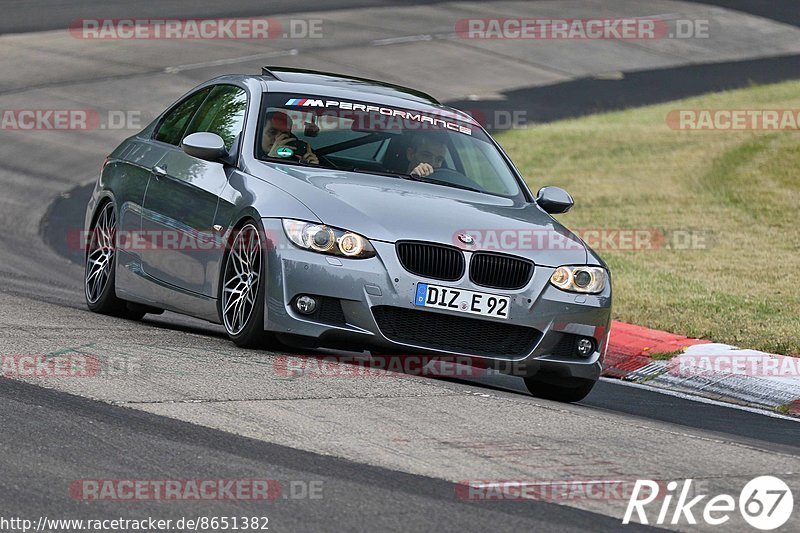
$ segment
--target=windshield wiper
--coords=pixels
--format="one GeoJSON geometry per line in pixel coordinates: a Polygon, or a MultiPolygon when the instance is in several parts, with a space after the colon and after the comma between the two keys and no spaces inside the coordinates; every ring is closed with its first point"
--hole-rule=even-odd
{"type": "Polygon", "coordinates": [[[466,190],[479,193],[485,193],[485,191],[469,186],[442,180],[431,179],[419,177],[412,175],[404,175],[403,177],[408,180],[439,185],[444,186],[466,190]]]}
{"type": "Polygon", "coordinates": [[[403,179],[407,179],[408,175],[386,171],[373,170],[360,168],[355,168],[350,171],[352,172],[356,172],[377,175],[385,176],[403,179]]]}

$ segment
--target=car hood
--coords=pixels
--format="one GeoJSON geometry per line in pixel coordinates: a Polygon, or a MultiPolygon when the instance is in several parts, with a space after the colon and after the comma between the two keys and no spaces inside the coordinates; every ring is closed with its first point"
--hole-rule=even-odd
{"type": "Polygon", "coordinates": [[[356,232],[370,239],[394,243],[399,240],[425,241],[458,246],[467,250],[482,250],[523,256],[541,265],[586,264],[587,252],[582,241],[533,203],[520,203],[506,198],[393,177],[295,166],[263,163],[264,177],[299,200],[325,224],[356,232]],[[473,244],[466,244],[458,237],[464,234],[471,235],[473,244]]]}

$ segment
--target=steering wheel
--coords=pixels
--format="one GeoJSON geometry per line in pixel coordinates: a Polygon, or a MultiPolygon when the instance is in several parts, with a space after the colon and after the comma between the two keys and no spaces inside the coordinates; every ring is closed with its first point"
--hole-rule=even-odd
{"type": "Polygon", "coordinates": [[[460,172],[449,168],[442,167],[435,170],[426,177],[436,180],[477,189],[482,191],[484,189],[480,185],[460,172]]]}

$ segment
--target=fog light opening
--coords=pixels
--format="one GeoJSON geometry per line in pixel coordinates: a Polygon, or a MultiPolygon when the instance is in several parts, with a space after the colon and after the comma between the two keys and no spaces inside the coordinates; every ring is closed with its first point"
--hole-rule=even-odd
{"type": "Polygon", "coordinates": [[[317,307],[317,301],[310,296],[302,295],[297,298],[294,305],[295,309],[300,313],[305,315],[309,315],[314,313],[317,307]]]}
{"type": "Polygon", "coordinates": [[[577,354],[581,357],[587,357],[594,353],[595,349],[595,344],[593,339],[586,337],[584,337],[579,339],[576,346],[577,354]]]}

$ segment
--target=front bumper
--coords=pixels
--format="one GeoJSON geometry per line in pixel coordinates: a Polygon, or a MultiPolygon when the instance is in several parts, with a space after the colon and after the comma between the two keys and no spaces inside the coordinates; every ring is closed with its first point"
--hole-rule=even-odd
{"type": "MultiPolygon", "coordinates": [[[[349,259],[329,256],[301,249],[288,242],[279,219],[262,219],[268,240],[267,263],[265,329],[282,335],[309,347],[342,347],[361,350],[366,348],[411,354],[439,354],[447,356],[467,356],[477,365],[524,377],[543,374],[566,378],[599,379],[606,344],[610,319],[611,295],[610,283],[599,295],[580,295],[559,290],[548,283],[554,268],[536,265],[532,279],[524,288],[517,290],[491,289],[473,284],[466,273],[460,281],[446,282],[419,277],[406,271],[399,262],[392,243],[371,241],[378,255],[369,259],[349,259]],[[487,322],[532,328],[537,331],[529,348],[522,353],[511,355],[478,353],[467,349],[447,349],[425,342],[410,342],[380,328],[374,308],[401,310],[399,315],[408,315],[407,310],[475,319],[475,315],[414,306],[416,287],[422,282],[508,296],[512,299],[508,320],[479,317],[485,327],[487,322]],[[300,294],[312,295],[341,305],[341,310],[324,316],[308,316],[298,313],[290,304],[300,294]],[[586,358],[563,352],[564,342],[570,335],[594,338],[596,350],[586,358]]],[[[465,252],[469,266],[470,252],[465,252]]]]}

